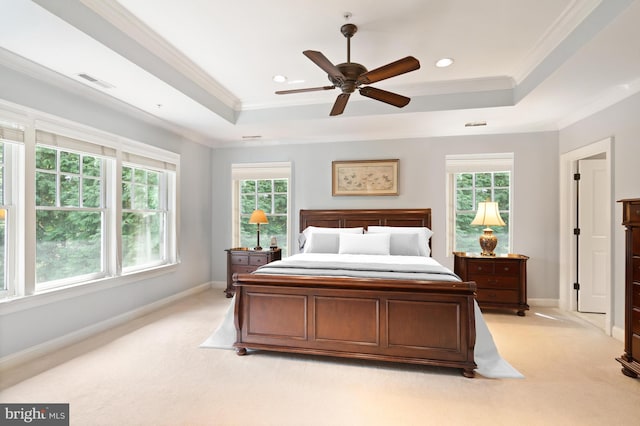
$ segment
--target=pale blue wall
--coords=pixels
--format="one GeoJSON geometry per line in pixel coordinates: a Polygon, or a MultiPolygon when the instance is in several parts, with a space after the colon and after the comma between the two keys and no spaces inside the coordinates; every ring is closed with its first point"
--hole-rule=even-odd
{"type": "Polygon", "coordinates": [[[213,188],[217,205],[212,214],[213,225],[212,251],[213,277],[214,281],[224,281],[226,264],[223,250],[231,245],[231,191],[230,168],[233,163],[291,161],[293,170],[292,205],[294,221],[294,232],[298,230],[298,213],[300,209],[335,208],[433,208],[433,257],[452,268],[452,258],[446,254],[445,227],[446,180],[444,155],[501,152],[514,152],[515,158],[513,182],[514,188],[513,212],[514,234],[513,250],[529,256],[529,298],[558,299],[558,170],[559,166],[557,132],[521,134],[447,137],[406,140],[392,140],[255,147],[216,149],[212,150],[213,188]],[[400,158],[399,169],[400,195],[391,197],[331,197],[331,164],[332,160],[381,159],[400,158]],[[542,212],[538,207],[542,205],[546,207],[542,212]]]}

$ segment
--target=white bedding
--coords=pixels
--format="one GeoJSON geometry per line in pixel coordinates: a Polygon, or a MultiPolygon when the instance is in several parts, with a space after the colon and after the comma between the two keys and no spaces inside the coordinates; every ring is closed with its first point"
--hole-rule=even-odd
{"type": "MultiPolygon", "coordinates": [[[[461,281],[454,273],[430,257],[418,256],[353,255],[317,253],[303,253],[291,256],[283,260],[270,263],[259,268],[255,273],[284,274],[302,274],[363,277],[380,277],[425,280],[450,281],[461,281]]],[[[484,377],[493,378],[523,378],[521,374],[500,356],[480,309],[476,302],[475,306],[476,344],[474,351],[474,359],[477,365],[476,372],[484,377]]],[[[236,339],[233,314],[233,303],[231,303],[223,322],[209,339],[203,343],[201,347],[231,348],[236,339]]]]}
{"type": "Polygon", "coordinates": [[[421,256],[364,255],[360,254],[304,253],[300,253],[260,267],[255,273],[275,274],[320,275],[378,278],[385,278],[444,281],[461,281],[458,277],[450,270],[439,263],[431,257],[421,256]]]}

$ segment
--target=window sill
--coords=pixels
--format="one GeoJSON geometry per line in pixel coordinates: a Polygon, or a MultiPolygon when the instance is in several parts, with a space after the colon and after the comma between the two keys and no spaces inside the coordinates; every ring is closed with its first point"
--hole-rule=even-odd
{"type": "Polygon", "coordinates": [[[87,282],[41,291],[31,295],[11,297],[0,300],[0,316],[34,308],[40,306],[65,300],[70,299],[139,281],[148,279],[176,271],[178,264],[174,263],[140,271],[133,272],[120,276],[103,278],[87,282]]]}

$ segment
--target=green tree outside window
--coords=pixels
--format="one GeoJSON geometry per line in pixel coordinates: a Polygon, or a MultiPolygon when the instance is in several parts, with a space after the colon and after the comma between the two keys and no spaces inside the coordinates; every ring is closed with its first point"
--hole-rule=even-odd
{"type": "Polygon", "coordinates": [[[256,208],[265,211],[269,223],[260,225],[261,245],[267,248],[271,237],[276,237],[283,256],[287,256],[287,215],[288,179],[249,179],[240,181],[240,245],[244,247],[254,247],[256,243],[256,225],[248,223],[251,214],[256,208]]]}
{"type": "Polygon", "coordinates": [[[36,146],[36,282],[40,283],[104,272],[103,257],[103,160],[91,155],[43,146],[36,146]]]}
{"type": "Polygon", "coordinates": [[[455,230],[454,251],[476,253],[480,251],[478,239],[482,232],[482,227],[471,225],[477,211],[478,202],[489,200],[498,202],[499,210],[505,226],[492,228],[498,239],[498,245],[494,251],[498,254],[508,254],[510,246],[509,236],[510,196],[510,172],[477,172],[475,173],[458,173],[454,174],[455,218],[455,230]]]}

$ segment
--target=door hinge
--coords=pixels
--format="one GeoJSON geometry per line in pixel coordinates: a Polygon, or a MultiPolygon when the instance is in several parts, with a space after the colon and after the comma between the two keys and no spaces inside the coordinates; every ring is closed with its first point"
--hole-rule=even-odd
{"type": "Polygon", "coordinates": [[[575,235],[580,235],[580,228],[574,228],[573,233],[575,235]]]}
{"type": "Polygon", "coordinates": [[[580,173],[576,173],[573,175],[573,179],[576,181],[578,181],[582,178],[581,177],[580,173]]]}
{"type": "Polygon", "coordinates": [[[575,290],[580,290],[580,284],[576,282],[576,283],[573,284],[574,291],[575,290]]]}

